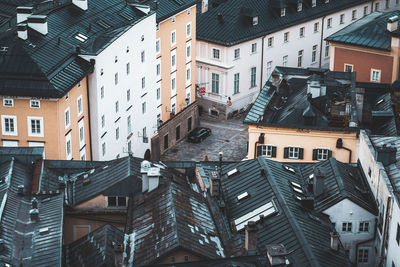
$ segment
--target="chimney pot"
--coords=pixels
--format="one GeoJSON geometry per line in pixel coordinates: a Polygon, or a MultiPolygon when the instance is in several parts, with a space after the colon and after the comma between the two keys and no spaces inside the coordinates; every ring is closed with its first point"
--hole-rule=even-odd
{"type": "Polygon", "coordinates": [[[277,244],[273,245],[268,245],[266,246],[267,250],[267,255],[271,266],[285,266],[286,264],[286,255],[288,254],[284,245],[282,244],[277,244]]]}
{"type": "Polygon", "coordinates": [[[151,166],[151,163],[148,161],[145,160],[141,162],[141,166],[142,182],[142,192],[148,191],[149,189],[149,179],[147,174],[151,166]]]}
{"type": "Polygon", "coordinates": [[[256,223],[253,221],[249,221],[247,225],[245,227],[245,250],[247,251],[248,255],[255,255],[257,252],[257,235],[258,229],[256,223]]]}
{"type": "Polygon", "coordinates": [[[387,21],[387,30],[390,32],[392,32],[398,29],[398,20],[399,20],[398,16],[394,16],[390,17],[387,21]]]}

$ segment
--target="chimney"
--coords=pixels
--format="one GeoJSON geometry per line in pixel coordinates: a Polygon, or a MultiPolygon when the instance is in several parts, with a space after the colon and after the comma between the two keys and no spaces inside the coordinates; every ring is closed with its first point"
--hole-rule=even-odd
{"type": "Polygon", "coordinates": [[[47,35],[48,31],[48,29],[47,16],[43,15],[32,15],[28,17],[28,26],[32,29],[42,34],[43,35],[47,35]]]}
{"type": "Polygon", "coordinates": [[[223,17],[222,13],[218,13],[217,16],[218,21],[221,23],[223,22],[223,17]]]}
{"type": "Polygon", "coordinates": [[[268,245],[266,246],[267,250],[267,254],[269,262],[271,266],[285,266],[286,264],[286,255],[288,254],[284,245],[282,244],[278,244],[276,245],[268,245]]]}
{"type": "Polygon", "coordinates": [[[334,228],[333,232],[331,232],[331,249],[335,251],[338,251],[339,249],[340,239],[339,239],[340,237],[339,232],[338,234],[334,228]]]}
{"type": "Polygon", "coordinates": [[[389,143],[388,145],[385,144],[375,150],[377,150],[377,161],[381,161],[384,166],[392,165],[390,164],[396,163],[396,155],[397,151],[396,147],[392,147],[389,143]]]}
{"type": "Polygon", "coordinates": [[[28,24],[18,24],[17,27],[17,33],[19,38],[23,40],[26,40],[28,38],[27,25],[28,24]]]}
{"type": "Polygon", "coordinates": [[[314,197],[317,197],[324,193],[324,190],[325,176],[321,169],[322,168],[316,167],[314,170],[314,175],[313,180],[314,178],[313,185],[313,189],[314,197]]]}
{"type": "Polygon", "coordinates": [[[86,0],[72,0],[72,4],[73,4],[79,8],[85,11],[88,9],[88,1],[86,0]]]}
{"type": "Polygon", "coordinates": [[[161,175],[159,167],[150,167],[147,174],[148,180],[148,192],[150,192],[158,188],[159,183],[159,179],[161,175]]]}
{"type": "Polygon", "coordinates": [[[387,21],[387,30],[390,32],[392,32],[398,29],[398,16],[394,16],[390,17],[387,21]]]}
{"type": "Polygon", "coordinates": [[[142,182],[142,192],[148,191],[149,189],[149,179],[147,174],[151,166],[151,163],[148,161],[145,160],[141,162],[141,166],[142,182]]]}
{"type": "Polygon", "coordinates": [[[37,222],[39,219],[39,210],[37,209],[31,209],[29,212],[31,221],[33,222],[37,222]]]}
{"type": "Polygon", "coordinates": [[[312,197],[302,197],[300,203],[301,201],[301,205],[306,209],[309,210],[313,210],[314,208],[314,198],[312,197]]]}
{"type": "Polygon", "coordinates": [[[212,197],[217,197],[218,199],[220,192],[220,178],[217,171],[211,171],[210,170],[209,175],[210,193],[212,197]]]}
{"type": "Polygon", "coordinates": [[[38,209],[38,200],[34,197],[33,199],[32,197],[31,205],[32,209],[38,209]]]}
{"type": "Polygon", "coordinates": [[[31,16],[33,12],[33,7],[26,7],[20,6],[22,7],[17,7],[17,24],[23,22],[27,20],[29,16],[31,16]]]}
{"type": "Polygon", "coordinates": [[[258,229],[255,222],[253,221],[249,221],[247,225],[245,227],[245,249],[248,255],[256,255],[257,253],[257,235],[258,229]]]}

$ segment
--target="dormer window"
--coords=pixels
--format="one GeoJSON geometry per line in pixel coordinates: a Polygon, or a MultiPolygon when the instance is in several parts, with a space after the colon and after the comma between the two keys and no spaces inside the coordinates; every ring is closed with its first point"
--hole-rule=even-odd
{"type": "Polygon", "coordinates": [[[286,8],[281,8],[281,15],[280,13],[281,17],[284,17],[286,13],[286,8]]]}
{"type": "Polygon", "coordinates": [[[297,12],[303,11],[302,10],[302,3],[298,3],[297,6],[297,12]]]}
{"type": "Polygon", "coordinates": [[[312,7],[315,7],[316,5],[316,0],[312,0],[312,7]]]}
{"type": "Polygon", "coordinates": [[[252,22],[253,26],[258,25],[258,16],[254,16],[252,22]]]}

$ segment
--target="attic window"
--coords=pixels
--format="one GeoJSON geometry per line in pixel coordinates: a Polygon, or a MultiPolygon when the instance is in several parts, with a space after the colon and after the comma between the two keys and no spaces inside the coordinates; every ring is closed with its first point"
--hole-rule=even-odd
{"type": "Polygon", "coordinates": [[[382,103],[383,101],[384,103],[384,99],[383,98],[381,99],[378,101],[377,101],[376,105],[378,105],[382,103]]]}
{"type": "Polygon", "coordinates": [[[296,187],[292,186],[292,189],[296,192],[302,194],[304,194],[304,192],[300,189],[296,187]]]}
{"type": "Polygon", "coordinates": [[[301,189],[301,185],[297,183],[294,182],[290,182],[293,187],[296,187],[301,189]]]}
{"type": "Polygon", "coordinates": [[[239,201],[248,197],[249,197],[249,194],[246,192],[243,193],[238,196],[237,197],[238,201],[239,201]]]}
{"type": "Polygon", "coordinates": [[[296,174],[296,171],[292,168],[286,165],[282,165],[285,170],[291,172],[292,174],[296,174]]]}
{"type": "Polygon", "coordinates": [[[80,33],[79,32],[76,36],[75,34],[75,39],[80,40],[78,41],[85,42],[88,38],[88,37],[80,33]]]}
{"type": "Polygon", "coordinates": [[[254,16],[252,22],[253,26],[258,25],[258,16],[254,16]]]}
{"type": "Polygon", "coordinates": [[[105,22],[101,20],[98,20],[96,23],[100,26],[104,28],[105,29],[109,29],[111,26],[105,22]]]}
{"type": "Polygon", "coordinates": [[[275,206],[273,201],[271,199],[271,201],[260,207],[234,220],[234,224],[236,228],[237,231],[244,229],[245,225],[247,225],[249,221],[253,221],[258,222],[261,218],[265,218],[274,214],[278,211],[277,210],[275,206]]]}
{"type": "Polygon", "coordinates": [[[297,12],[303,11],[302,10],[302,3],[301,2],[297,4],[297,12]]]}
{"type": "Polygon", "coordinates": [[[231,170],[227,173],[228,177],[233,175],[234,174],[238,172],[239,171],[235,168],[236,169],[231,170]]]}
{"type": "Polygon", "coordinates": [[[286,8],[281,8],[281,11],[280,16],[283,17],[285,16],[286,12],[286,8]]]}
{"type": "Polygon", "coordinates": [[[315,7],[316,5],[316,0],[312,0],[312,7],[315,7]]]}
{"type": "Polygon", "coordinates": [[[310,180],[314,178],[314,174],[310,174],[309,177],[310,180]]]}

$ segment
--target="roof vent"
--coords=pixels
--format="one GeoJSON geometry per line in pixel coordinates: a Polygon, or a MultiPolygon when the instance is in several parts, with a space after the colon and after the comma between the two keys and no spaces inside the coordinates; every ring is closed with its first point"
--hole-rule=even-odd
{"type": "Polygon", "coordinates": [[[398,29],[398,20],[399,20],[398,16],[394,16],[390,17],[387,21],[387,30],[390,32],[392,32],[398,29]]]}
{"type": "Polygon", "coordinates": [[[43,15],[32,15],[28,17],[28,26],[32,29],[42,34],[43,35],[47,35],[48,31],[48,29],[47,16],[43,15]]]}
{"type": "Polygon", "coordinates": [[[27,20],[29,16],[31,16],[33,12],[33,7],[26,7],[20,6],[22,7],[17,7],[17,23],[19,23],[23,22],[27,20]]]}
{"type": "Polygon", "coordinates": [[[34,197],[33,199],[32,197],[31,205],[32,209],[38,209],[38,200],[34,197]]]}
{"type": "Polygon", "coordinates": [[[19,38],[23,40],[27,40],[28,37],[27,24],[18,24],[17,27],[17,33],[19,38]]]}
{"type": "Polygon", "coordinates": [[[39,219],[39,210],[37,209],[31,209],[29,212],[31,221],[34,222],[38,221],[39,219]]]}
{"type": "Polygon", "coordinates": [[[282,244],[276,244],[274,245],[268,245],[266,246],[267,250],[267,255],[271,266],[282,266],[286,265],[286,255],[288,255],[287,251],[284,245],[282,244]]]}
{"type": "Polygon", "coordinates": [[[88,1],[86,0],[72,0],[72,4],[73,4],[79,8],[85,11],[88,9],[88,1]]]}
{"type": "Polygon", "coordinates": [[[389,145],[383,144],[382,146],[377,148],[377,161],[381,161],[384,166],[392,165],[390,164],[396,163],[396,155],[397,151],[396,147],[392,147],[389,143],[389,145]]]}
{"type": "Polygon", "coordinates": [[[47,227],[43,227],[45,228],[40,228],[39,230],[39,234],[45,234],[49,233],[49,228],[47,227]]]}
{"type": "Polygon", "coordinates": [[[23,195],[24,193],[24,185],[18,185],[18,194],[23,195]]]}

